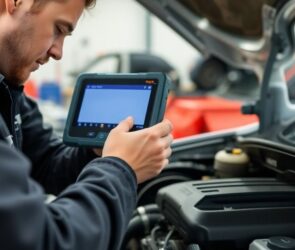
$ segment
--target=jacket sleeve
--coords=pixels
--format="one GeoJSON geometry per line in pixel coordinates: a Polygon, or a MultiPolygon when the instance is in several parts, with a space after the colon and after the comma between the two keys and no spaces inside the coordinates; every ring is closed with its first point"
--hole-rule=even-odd
{"type": "Polygon", "coordinates": [[[43,123],[43,118],[35,101],[23,96],[22,105],[21,109],[23,142],[22,149],[23,153],[32,161],[32,170],[31,174],[33,178],[41,184],[47,193],[57,194],[70,184],[74,182],[84,166],[97,156],[90,149],[69,147],[63,144],[61,138],[54,134],[51,127],[43,123]]]}
{"type": "Polygon", "coordinates": [[[79,176],[77,181],[62,192],[55,201],[49,204],[44,204],[44,194],[40,186],[29,177],[29,161],[22,154],[0,142],[1,173],[0,178],[0,241],[1,249],[14,250],[53,250],[57,249],[62,250],[68,249],[75,250],[93,249],[104,250],[119,249],[121,241],[136,203],[136,183],[134,173],[123,161],[115,158],[109,158],[95,159],[86,166],[79,176]]]}

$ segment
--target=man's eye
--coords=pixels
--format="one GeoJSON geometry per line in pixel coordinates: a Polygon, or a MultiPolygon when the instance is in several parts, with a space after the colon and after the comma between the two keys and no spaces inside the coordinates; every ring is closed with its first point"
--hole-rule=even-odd
{"type": "Polygon", "coordinates": [[[59,26],[55,26],[55,33],[56,35],[60,35],[64,34],[64,33],[63,29],[59,26]]]}

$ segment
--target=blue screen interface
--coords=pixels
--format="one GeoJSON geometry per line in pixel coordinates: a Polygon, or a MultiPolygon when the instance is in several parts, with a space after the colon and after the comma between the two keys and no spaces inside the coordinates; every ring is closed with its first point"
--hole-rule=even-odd
{"type": "Polygon", "coordinates": [[[138,85],[134,84],[130,85],[121,85],[123,84],[112,85],[104,84],[106,85],[87,84],[82,101],[80,110],[77,121],[77,126],[85,126],[104,127],[111,128],[116,126],[121,121],[129,116],[133,116],[135,127],[138,128],[143,128],[151,94],[152,90],[152,86],[147,84],[145,85],[138,85]]]}

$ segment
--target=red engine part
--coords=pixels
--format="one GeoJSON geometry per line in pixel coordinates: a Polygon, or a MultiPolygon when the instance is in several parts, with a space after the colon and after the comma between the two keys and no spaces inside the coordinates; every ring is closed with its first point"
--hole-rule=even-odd
{"type": "Polygon", "coordinates": [[[165,117],[171,121],[174,127],[173,132],[174,138],[178,138],[208,132],[232,128],[257,122],[259,118],[255,115],[245,115],[241,113],[241,102],[210,96],[204,96],[200,97],[169,97],[165,117]]]}

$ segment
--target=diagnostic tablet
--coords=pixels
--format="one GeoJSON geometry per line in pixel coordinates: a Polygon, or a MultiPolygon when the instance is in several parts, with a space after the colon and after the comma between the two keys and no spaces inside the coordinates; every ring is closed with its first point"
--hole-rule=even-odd
{"type": "Polygon", "coordinates": [[[164,73],[148,73],[126,74],[85,74],[79,76],[76,84],[71,103],[67,119],[63,137],[64,143],[73,146],[80,146],[99,147],[103,145],[110,131],[117,126],[119,122],[131,115],[134,120],[134,125],[132,131],[146,128],[159,122],[163,119],[169,89],[171,84],[169,79],[164,73]]]}

